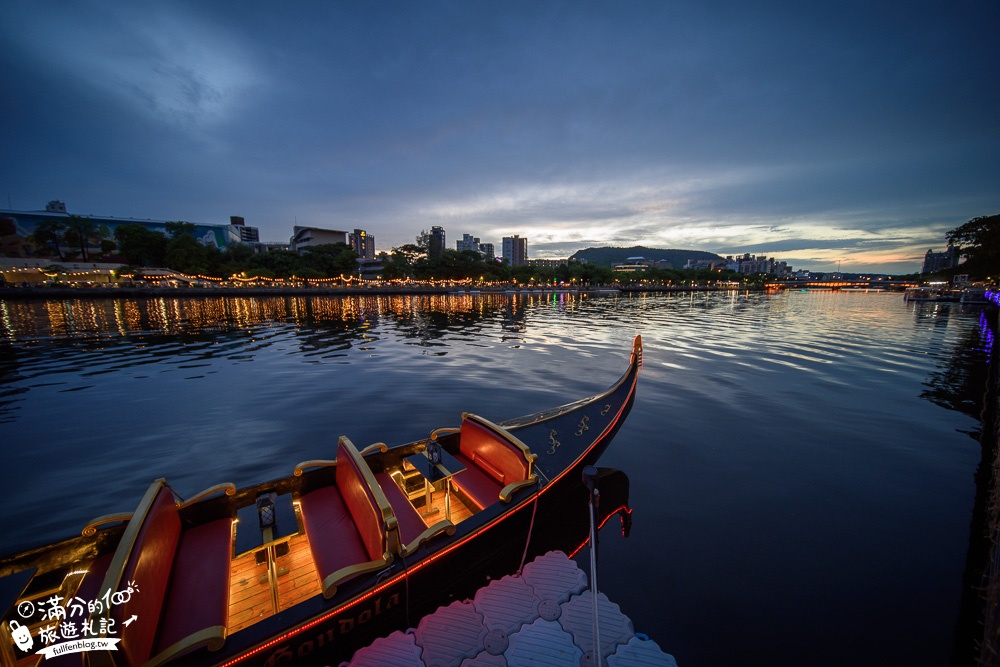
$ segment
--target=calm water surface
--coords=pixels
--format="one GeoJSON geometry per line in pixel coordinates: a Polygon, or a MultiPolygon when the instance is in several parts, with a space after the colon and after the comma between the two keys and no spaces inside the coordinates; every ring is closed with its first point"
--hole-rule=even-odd
{"type": "Polygon", "coordinates": [[[633,534],[625,540],[607,528],[601,540],[601,586],[635,623],[687,667],[719,665],[942,665],[950,658],[979,464],[977,379],[985,361],[978,316],[961,314],[956,304],[906,304],[898,294],[794,292],[783,294],[585,297],[567,295],[325,298],[22,302],[0,301],[0,442],[4,443],[4,553],[74,534],[94,515],[133,509],[152,478],[165,477],[182,496],[226,480],[241,486],[288,474],[300,460],[331,457],[339,434],[359,444],[411,441],[440,426],[457,425],[464,410],[501,421],[604,389],[623,372],[633,335],[645,337],[645,365],[634,410],[600,464],[622,469],[632,478],[633,534]]]}

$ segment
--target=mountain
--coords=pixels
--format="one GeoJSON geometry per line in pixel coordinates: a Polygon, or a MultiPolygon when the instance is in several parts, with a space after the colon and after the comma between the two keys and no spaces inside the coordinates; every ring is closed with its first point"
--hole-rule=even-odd
{"type": "Polygon", "coordinates": [[[629,257],[642,257],[646,259],[655,261],[660,260],[669,262],[673,268],[678,269],[682,268],[688,260],[696,259],[722,260],[720,256],[706,251],[671,249],[657,249],[638,246],[628,248],[610,247],[587,248],[576,252],[569,258],[598,265],[607,266],[624,263],[629,257]]]}

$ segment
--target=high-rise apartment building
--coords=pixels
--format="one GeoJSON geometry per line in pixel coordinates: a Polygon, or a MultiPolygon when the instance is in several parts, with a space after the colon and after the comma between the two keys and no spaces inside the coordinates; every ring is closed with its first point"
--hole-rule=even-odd
{"type": "Polygon", "coordinates": [[[456,247],[459,252],[470,250],[471,251],[480,252],[480,239],[469,234],[463,234],[462,240],[456,240],[456,247]]]}
{"type": "Polygon", "coordinates": [[[921,273],[933,273],[958,266],[960,258],[959,254],[952,245],[948,245],[944,252],[935,252],[930,249],[926,253],[921,273]]]}
{"type": "Polygon", "coordinates": [[[439,226],[432,226],[430,231],[428,253],[429,257],[440,257],[446,247],[445,229],[439,226]]]}
{"type": "Polygon", "coordinates": [[[502,257],[507,261],[510,266],[519,266],[526,265],[528,257],[527,248],[527,239],[515,235],[512,237],[504,237],[502,241],[502,257]]]}
{"type": "Polygon", "coordinates": [[[368,234],[365,230],[355,229],[350,237],[350,244],[352,248],[357,254],[360,259],[375,260],[375,237],[368,234]]]}

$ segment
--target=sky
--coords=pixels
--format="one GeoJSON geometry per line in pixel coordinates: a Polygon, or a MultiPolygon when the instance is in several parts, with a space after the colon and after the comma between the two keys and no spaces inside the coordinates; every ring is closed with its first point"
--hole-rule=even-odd
{"type": "Polygon", "coordinates": [[[765,255],[805,269],[895,273],[918,271],[927,249],[944,250],[945,233],[974,217],[1000,213],[1000,4],[994,0],[885,2],[601,1],[205,2],[7,0],[0,4],[0,207],[37,211],[56,198],[72,213],[224,224],[235,214],[260,230],[261,240],[287,242],[295,224],[371,233],[380,251],[414,241],[421,230],[443,226],[450,246],[466,232],[496,245],[515,233],[528,238],[529,257],[566,257],[582,247],[635,245],[765,255]]]}

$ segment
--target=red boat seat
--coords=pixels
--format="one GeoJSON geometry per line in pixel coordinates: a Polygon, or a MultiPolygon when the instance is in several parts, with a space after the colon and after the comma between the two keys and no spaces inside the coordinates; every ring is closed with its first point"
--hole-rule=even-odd
{"type": "Polygon", "coordinates": [[[512,493],[519,488],[535,483],[536,479],[532,471],[532,466],[537,457],[528,447],[513,435],[495,424],[475,415],[466,413],[463,418],[459,434],[459,455],[455,457],[467,468],[452,478],[454,485],[482,510],[500,500],[508,502],[512,493]]]}
{"type": "Polygon", "coordinates": [[[413,552],[423,543],[432,537],[443,532],[454,534],[455,526],[451,521],[445,520],[440,521],[429,527],[389,473],[384,472],[375,475],[375,479],[384,493],[397,519],[401,545],[400,555],[407,555],[413,552]]]}
{"type": "Polygon", "coordinates": [[[100,590],[125,591],[130,585],[134,589],[125,602],[112,607],[110,618],[115,635],[120,638],[119,651],[129,664],[160,664],[192,650],[206,646],[212,651],[222,647],[227,634],[229,586],[232,549],[232,519],[226,518],[191,527],[182,524],[175,496],[161,478],[150,487],[126,528],[100,590]],[[134,620],[126,627],[123,622],[133,616],[134,620]]]}
{"type": "Polygon", "coordinates": [[[372,488],[378,485],[356,448],[346,437],[341,437],[338,443],[336,466],[336,486],[326,486],[299,497],[299,504],[312,555],[320,578],[324,596],[328,598],[334,595],[339,584],[358,575],[384,568],[391,562],[395,545],[390,549],[388,533],[396,531],[396,519],[383,493],[372,488]]]}
{"type": "MultiPolygon", "coordinates": [[[[74,598],[88,602],[93,601],[100,597],[99,591],[112,560],[113,554],[109,553],[95,559],[88,568],[87,572],[76,591],[74,598]]],[[[66,653],[43,660],[46,667],[71,667],[82,666],[84,653],[66,653]]],[[[67,617],[74,622],[80,621],[82,617],[73,615],[72,607],[79,603],[73,602],[67,610],[67,617]]],[[[86,611],[84,617],[90,614],[86,611]]]]}

